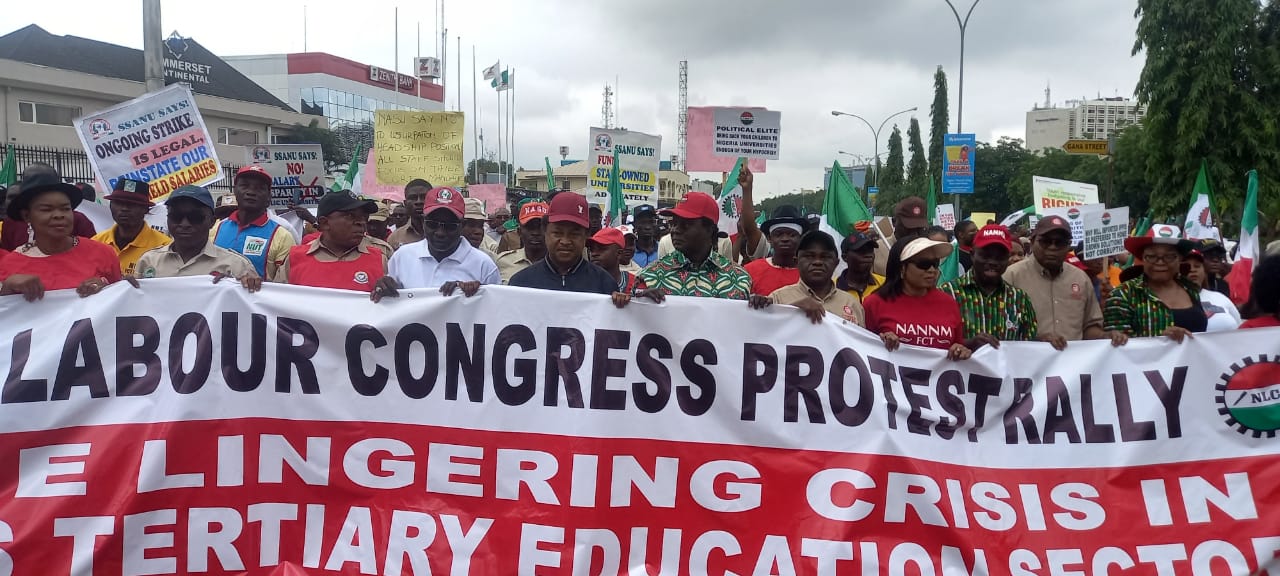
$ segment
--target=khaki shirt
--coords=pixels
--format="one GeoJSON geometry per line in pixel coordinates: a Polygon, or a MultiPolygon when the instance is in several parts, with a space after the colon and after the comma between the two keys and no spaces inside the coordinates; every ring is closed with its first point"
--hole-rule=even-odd
{"type": "Polygon", "coordinates": [[[820,302],[827,311],[847,321],[861,326],[865,325],[864,309],[858,299],[848,293],[833,286],[825,298],[819,297],[802,281],[776,290],[769,295],[776,304],[793,305],[806,300],[814,300],[820,302]]]}
{"type": "MultiPolygon", "coordinates": [[[[344,262],[357,260],[363,255],[369,253],[370,237],[366,236],[364,241],[352,249],[340,254],[335,253],[322,244],[319,237],[306,245],[306,254],[311,255],[319,262],[344,262]]],[[[272,280],[277,283],[288,283],[290,259],[286,258],[284,262],[278,269],[272,280]]],[[[387,263],[387,257],[383,257],[384,273],[387,263]]]]}
{"type": "Polygon", "coordinates": [[[1086,273],[1072,265],[1064,263],[1060,274],[1055,278],[1031,256],[1008,267],[1003,277],[1006,282],[1026,293],[1030,298],[1036,314],[1039,336],[1058,334],[1069,340],[1082,340],[1087,328],[1094,326],[1103,327],[1103,316],[1093,285],[1086,273]]]}
{"type": "Polygon", "coordinates": [[[487,235],[485,235],[482,239],[480,246],[478,248],[488,253],[498,253],[498,242],[487,235]]]}
{"type": "Polygon", "coordinates": [[[502,284],[508,284],[512,276],[531,265],[533,263],[526,257],[523,249],[504,251],[497,255],[496,261],[501,278],[502,284]]]}
{"type": "Polygon", "coordinates": [[[172,245],[151,250],[145,253],[139,258],[136,269],[139,278],[159,278],[210,275],[215,274],[236,278],[248,275],[257,276],[257,272],[251,262],[239,253],[220,247],[209,240],[203,250],[190,260],[184,262],[172,245]]]}
{"type": "Polygon", "coordinates": [[[398,249],[400,246],[423,240],[424,235],[413,229],[412,222],[404,226],[397,229],[390,234],[385,242],[394,249],[398,249]]]}

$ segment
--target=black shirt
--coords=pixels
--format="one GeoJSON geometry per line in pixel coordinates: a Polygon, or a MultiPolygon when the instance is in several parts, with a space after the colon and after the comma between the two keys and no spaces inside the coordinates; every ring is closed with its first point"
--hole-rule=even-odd
{"type": "Polygon", "coordinates": [[[530,266],[512,276],[508,283],[512,286],[562,291],[601,294],[611,294],[617,290],[617,282],[609,273],[598,266],[582,259],[566,274],[562,276],[545,258],[540,262],[530,266]]]}

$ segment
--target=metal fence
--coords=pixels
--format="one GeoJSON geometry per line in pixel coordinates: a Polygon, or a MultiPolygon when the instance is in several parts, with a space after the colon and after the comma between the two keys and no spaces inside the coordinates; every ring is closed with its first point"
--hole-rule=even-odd
{"type": "MultiPolygon", "coordinates": [[[[41,162],[53,166],[66,181],[96,183],[96,175],[87,154],[83,150],[38,146],[30,146],[14,145],[14,153],[18,175],[30,164],[41,162]]],[[[233,164],[223,164],[224,179],[205,185],[215,196],[221,193],[228,193],[232,191],[231,178],[241,166],[233,164]]],[[[3,160],[4,149],[0,147],[0,161],[3,160]]]]}

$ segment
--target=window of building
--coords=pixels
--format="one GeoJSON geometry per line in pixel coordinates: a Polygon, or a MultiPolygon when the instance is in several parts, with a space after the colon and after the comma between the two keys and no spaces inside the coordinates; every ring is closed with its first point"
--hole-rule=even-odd
{"type": "Polygon", "coordinates": [[[259,143],[259,133],[256,131],[222,127],[218,129],[218,135],[217,142],[221,144],[245,146],[246,145],[255,145],[259,143]]]}
{"type": "Polygon", "coordinates": [[[21,122],[26,123],[62,126],[71,126],[73,120],[81,115],[81,108],[77,107],[19,101],[19,116],[21,122]]]}

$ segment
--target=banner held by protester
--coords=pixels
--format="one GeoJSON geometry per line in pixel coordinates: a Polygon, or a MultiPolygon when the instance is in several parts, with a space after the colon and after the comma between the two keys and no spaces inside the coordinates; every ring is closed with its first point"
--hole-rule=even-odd
{"type": "Polygon", "coordinates": [[[461,187],[464,183],[464,114],[460,112],[428,112],[393,110],[377,110],[375,114],[374,139],[375,175],[378,184],[401,187],[415,178],[423,178],[438,186],[461,187]]]}
{"type": "Polygon", "coordinates": [[[320,144],[275,144],[251,146],[245,149],[245,164],[258,164],[272,177],[271,191],[273,208],[286,208],[292,205],[314,208],[325,191],[324,185],[325,173],[323,153],[320,144]]]}
{"type": "Polygon", "coordinates": [[[1090,572],[1178,565],[1198,573],[1215,564],[1238,574],[1278,568],[1280,517],[1267,512],[1280,484],[1275,393],[1278,330],[1205,334],[1172,347],[1166,339],[1140,339],[1118,349],[1105,342],[1074,342],[1062,353],[1043,343],[1005,342],[961,362],[946,361],[942,352],[906,347],[890,353],[876,336],[831,317],[818,326],[782,306],[755,312],[739,301],[672,298],[664,305],[618,311],[609,298],[543,291],[536,306],[511,306],[529,292],[489,285],[465,304],[427,289],[375,304],[359,293],[270,285],[254,296],[230,282],[210,287],[207,277],[120,283],[84,301],[67,291],[48,294],[43,305],[0,299],[0,357],[10,364],[0,400],[0,554],[16,575],[51,571],[167,574],[201,572],[532,573],[602,562],[599,573],[834,573],[837,566],[866,573],[1037,573],[1045,565],[1063,565],[1090,572]],[[717,326],[691,336],[689,326],[717,326]]]}
{"type": "Polygon", "coordinates": [[[223,173],[213,141],[198,110],[190,86],[175,84],[106,109],[76,119],[72,122],[103,189],[111,190],[119,178],[148,181],[151,200],[157,202],[163,200],[175,189],[183,185],[203,185],[223,179],[223,173]]]}

